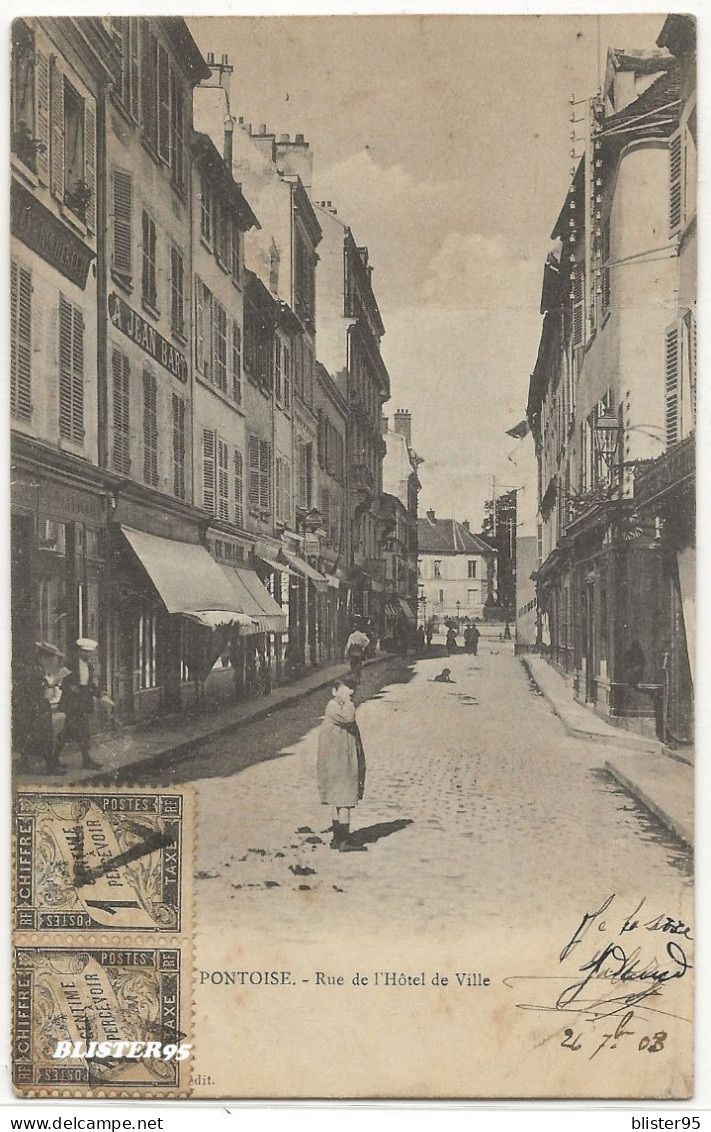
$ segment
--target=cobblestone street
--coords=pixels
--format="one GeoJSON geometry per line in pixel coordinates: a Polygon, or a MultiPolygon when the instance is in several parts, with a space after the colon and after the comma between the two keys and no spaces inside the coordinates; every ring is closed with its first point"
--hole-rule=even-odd
{"type": "Polygon", "coordinates": [[[319,804],[315,786],[316,732],[329,692],[321,691],[270,717],[211,743],[173,768],[172,781],[197,783],[199,810],[197,875],[198,917],[201,926],[239,917],[256,933],[275,931],[306,935],[335,926],[346,909],[359,925],[406,923],[412,932],[451,928],[463,931],[489,917],[501,925],[540,921],[569,901],[582,909],[613,892],[636,900],[644,895],[670,913],[679,910],[691,894],[691,865],[687,852],[602,770],[608,747],[571,738],[527,678],[509,643],[493,635],[482,639],[479,654],[386,662],[366,672],[358,697],[358,712],[368,763],[365,799],[354,813],[353,828],[369,852],[346,855],[328,852],[330,809],[319,804]],[[454,686],[432,682],[445,663],[451,667],[454,686]]]}

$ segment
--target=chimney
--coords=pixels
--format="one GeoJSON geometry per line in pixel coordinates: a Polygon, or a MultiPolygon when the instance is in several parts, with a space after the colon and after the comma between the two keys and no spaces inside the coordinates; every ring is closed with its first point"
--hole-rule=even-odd
{"type": "Polygon", "coordinates": [[[405,438],[408,445],[411,445],[411,415],[410,410],[397,410],[394,415],[394,431],[405,438]]]}
{"type": "Polygon", "coordinates": [[[426,513],[427,519],[431,522],[435,522],[435,513],[434,509],[429,509],[426,513]]]}
{"type": "Polygon", "coordinates": [[[381,431],[382,435],[387,435],[389,422],[389,418],[383,414],[381,417],[381,431]]]}
{"type": "Polygon", "coordinates": [[[293,140],[283,136],[276,146],[276,161],[281,171],[286,174],[298,175],[304,187],[308,191],[312,188],[313,155],[309,143],[305,141],[303,134],[296,134],[293,140]]]}
{"type": "Polygon", "coordinates": [[[230,88],[230,77],[233,72],[233,67],[229,62],[229,56],[223,53],[219,62],[216,61],[216,57],[214,52],[209,52],[206,57],[206,61],[211,73],[211,83],[217,82],[217,85],[221,86],[225,92],[229,104],[230,88]]]}

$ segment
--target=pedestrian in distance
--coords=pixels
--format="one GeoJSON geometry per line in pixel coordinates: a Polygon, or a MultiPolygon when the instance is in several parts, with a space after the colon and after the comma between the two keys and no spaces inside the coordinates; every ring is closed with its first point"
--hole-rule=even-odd
{"type": "Polygon", "coordinates": [[[451,626],[448,629],[446,637],[446,647],[448,656],[457,651],[457,634],[455,629],[451,626]]]}
{"type": "Polygon", "coordinates": [[[35,755],[44,760],[48,774],[61,774],[64,770],[58,766],[54,754],[54,743],[51,700],[52,690],[68,672],[66,668],[52,674],[52,669],[63,656],[61,650],[48,642],[40,641],[35,643],[33,663],[28,667],[24,676],[23,700],[25,708],[25,716],[22,728],[21,746],[22,766],[28,768],[30,756],[35,755]]]}
{"type": "Polygon", "coordinates": [[[429,651],[431,645],[434,633],[434,627],[431,620],[427,623],[425,632],[426,646],[429,651]]]}
{"type": "Polygon", "coordinates": [[[322,803],[333,807],[333,833],[330,849],[342,852],[365,851],[367,847],[353,842],[350,838],[351,811],[363,797],[366,771],[365,756],[356,717],[356,710],[353,698],[357,684],[354,675],[348,674],[335,682],[332,688],[332,696],[327,706],[318,737],[317,776],[318,792],[322,803]]]}
{"type": "Polygon", "coordinates": [[[478,645],[481,634],[476,625],[472,624],[469,630],[469,648],[468,650],[471,654],[476,656],[478,653],[478,645]]]}
{"type": "Polygon", "coordinates": [[[417,650],[420,655],[424,655],[426,647],[425,632],[424,626],[420,626],[417,631],[416,638],[417,646],[417,650]]]}
{"type": "Polygon", "coordinates": [[[102,694],[95,677],[95,668],[93,660],[97,646],[97,642],[88,638],[81,638],[76,641],[77,653],[77,663],[74,670],[70,671],[62,683],[62,692],[58,710],[65,714],[65,722],[54,747],[53,758],[55,769],[59,764],[59,756],[66,742],[75,742],[81,751],[83,769],[99,769],[100,764],[91,757],[91,722],[96,702],[102,694]]]}
{"type": "Polygon", "coordinates": [[[370,645],[370,638],[360,627],[359,622],[353,622],[352,631],[346,643],[345,650],[345,657],[349,663],[351,672],[359,684],[360,681],[363,663],[366,653],[370,645]]]}

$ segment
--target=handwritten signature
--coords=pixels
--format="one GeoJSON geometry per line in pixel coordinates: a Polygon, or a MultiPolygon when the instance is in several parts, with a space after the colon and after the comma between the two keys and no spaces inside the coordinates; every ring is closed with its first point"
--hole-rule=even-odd
{"type": "MultiPolygon", "coordinates": [[[[622,1015],[618,1024],[602,1035],[595,1034],[592,1041],[603,1038],[590,1055],[590,1060],[605,1048],[614,1049],[624,1040],[629,1047],[631,1036],[636,1036],[639,1050],[654,1053],[664,1050],[668,1035],[662,1028],[649,1032],[630,1028],[635,1017],[634,1007],[643,1009],[645,1015],[682,1018],[662,1009],[659,1001],[663,990],[685,978],[693,968],[687,951],[693,940],[690,924],[664,913],[648,916],[644,897],[629,915],[619,915],[614,892],[597,908],[585,913],[558,956],[559,964],[569,971],[538,978],[511,976],[503,982],[512,987],[522,982],[546,986],[542,1003],[518,1003],[520,1009],[556,1013],[569,1013],[577,1016],[577,1025],[589,1023],[593,1026],[605,1018],[622,1015]],[[557,988],[563,985],[552,1001],[547,995],[552,983],[557,988]],[[576,964],[574,977],[569,972],[571,961],[576,964]],[[652,952],[649,945],[652,940],[656,949],[652,952]]],[[[570,1050],[589,1049],[591,1044],[572,1028],[565,1028],[561,1045],[570,1050]]]]}

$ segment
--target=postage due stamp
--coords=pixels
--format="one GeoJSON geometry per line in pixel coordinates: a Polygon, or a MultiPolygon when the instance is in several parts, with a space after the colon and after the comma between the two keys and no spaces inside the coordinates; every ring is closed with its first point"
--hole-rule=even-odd
{"type": "Polygon", "coordinates": [[[187,977],[184,956],[180,948],[142,947],[16,947],[15,951],[13,1018],[13,1080],[18,1093],[70,1090],[72,1094],[137,1095],[185,1095],[189,1077],[189,1058],[182,1052],[190,1047],[188,997],[184,983],[187,977]]]}
{"type": "Polygon", "coordinates": [[[14,809],[14,870],[15,930],[35,932],[92,931],[128,933],[145,932],[180,934],[186,926],[185,898],[192,866],[186,849],[189,827],[186,817],[187,797],[181,793],[136,791],[65,790],[51,791],[32,789],[17,792],[14,809]]]}

